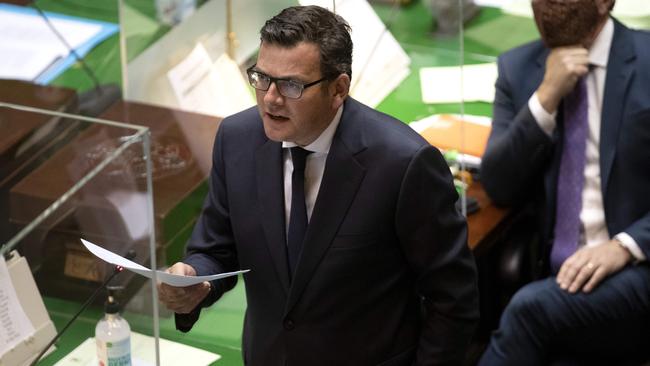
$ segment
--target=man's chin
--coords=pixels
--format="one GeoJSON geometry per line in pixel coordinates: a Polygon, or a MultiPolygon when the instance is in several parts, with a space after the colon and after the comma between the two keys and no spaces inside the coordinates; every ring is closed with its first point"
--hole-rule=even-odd
{"type": "Polygon", "coordinates": [[[272,141],[277,142],[283,142],[288,140],[281,138],[272,135],[266,134],[267,138],[272,141]]]}
{"type": "Polygon", "coordinates": [[[270,128],[265,124],[264,128],[265,134],[269,140],[275,141],[278,142],[286,141],[290,141],[290,135],[284,131],[280,131],[276,129],[270,128]]]}

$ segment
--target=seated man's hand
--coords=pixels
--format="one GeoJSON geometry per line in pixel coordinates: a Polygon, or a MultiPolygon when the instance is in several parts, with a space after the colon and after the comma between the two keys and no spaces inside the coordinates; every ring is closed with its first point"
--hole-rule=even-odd
{"type": "Polygon", "coordinates": [[[620,245],[615,240],[611,240],[604,244],[592,247],[583,247],[567,259],[562,265],[556,279],[559,286],[563,289],[573,293],[581,290],[586,293],[592,291],[604,278],[621,270],[625,265],[631,261],[632,257],[631,253],[620,245]]]}
{"type": "MultiPolygon", "coordinates": [[[[199,305],[208,294],[211,287],[208,282],[203,282],[195,285],[184,287],[176,287],[163,283],[158,284],[159,299],[169,309],[177,313],[182,314],[189,313],[199,305]]],[[[171,267],[167,269],[168,273],[187,276],[196,276],[196,270],[191,266],[182,262],[178,262],[171,267]]]]}
{"type": "Polygon", "coordinates": [[[573,90],[579,78],[587,74],[589,70],[588,50],[580,46],[572,46],[570,47],[560,47],[551,50],[546,61],[546,68],[543,80],[537,91],[540,103],[545,110],[549,113],[554,113],[557,109],[563,97],[573,90]]]}

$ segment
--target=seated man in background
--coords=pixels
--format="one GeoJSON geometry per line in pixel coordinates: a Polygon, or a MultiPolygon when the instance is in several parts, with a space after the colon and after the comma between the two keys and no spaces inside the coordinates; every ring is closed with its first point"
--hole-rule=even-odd
{"type": "Polygon", "coordinates": [[[480,365],[528,365],[545,364],[556,359],[591,359],[601,362],[611,355],[617,362],[638,356],[636,352],[646,350],[650,336],[650,269],[646,260],[650,254],[650,33],[630,30],[609,16],[615,0],[532,0],[534,15],[542,39],[507,52],[500,57],[492,130],[482,165],[481,175],[485,189],[496,204],[511,205],[531,198],[544,203],[539,207],[543,254],[550,277],[527,285],[515,294],[502,316],[499,328],[493,335],[480,365]]]}

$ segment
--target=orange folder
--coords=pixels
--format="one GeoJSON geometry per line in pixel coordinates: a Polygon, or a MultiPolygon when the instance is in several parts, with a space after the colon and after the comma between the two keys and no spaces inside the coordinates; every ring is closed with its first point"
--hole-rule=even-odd
{"type": "Polygon", "coordinates": [[[443,150],[456,150],[462,153],[482,158],[491,129],[489,125],[474,122],[466,119],[464,120],[457,116],[446,114],[441,114],[430,126],[421,131],[421,135],[431,144],[436,147],[443,150]]]}

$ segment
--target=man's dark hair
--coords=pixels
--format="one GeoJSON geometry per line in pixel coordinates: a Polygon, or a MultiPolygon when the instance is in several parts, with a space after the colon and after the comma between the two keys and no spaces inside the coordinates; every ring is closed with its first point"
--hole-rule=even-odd
{"type": "Polygon", "coordinates": [[[287,8],[266,22],[260,32],[262,42],[289,48],[296,46],[299,42],[307,42],[316,44],[320,50],[320,67],[322,76],[328,80],[332,80],[345,72],[351,79],[352,52],[353,46],[350,34],[350,27],[344,19],[324,8],[317,6],[296,6],[287,8]]]}

